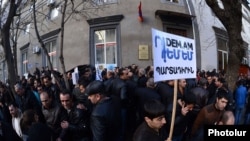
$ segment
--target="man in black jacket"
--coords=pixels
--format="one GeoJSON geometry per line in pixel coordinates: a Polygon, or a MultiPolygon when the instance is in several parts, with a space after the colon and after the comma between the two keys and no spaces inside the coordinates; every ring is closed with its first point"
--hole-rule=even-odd
{"type": "Polygon", "coordinates": [[[59,139],[58,137],[58,141],[62,140],[65,141],[89,141],[90,137],[89,122],[89,118],[87,113],[82,109],[78,109],[74,103],[73,98],[73,96],[69,90],[62,90],[64,91],[60,92],[60,100],[62,105],[67,111],[68,115],[68,119],[61,122],[61,127],[63,131],[61,133],[59,139]]]}
{"type": "Polygon", "coordinates": [[[144,105],[144,120],[136,130],[133,137],[133,141],[164,141],[165,139],[163,133],[164,135],[163,128],[164,124],[166,124],[165,113],[165,107],[159,100],[154,99],[147,101],[144,105]]]}
{"type": "Polygon", "coordinates": [[[93,136],[93,141],[119,141],[120,139],[120,130],[119,130],[121,125],[120,123],[121,119],[120,112],[120,108],[116,104],[112,98],[106,96],[105,91],[105,86],[102,81],[97,80],[92,82],[87,86],[86,91],[85,91],[91,103],[95,105],[91,114],[90,119],[90,125],[93,136]]]}
{"type": "Polygon", "coordinates": [[[53,133],[54,136],[52,137],[56,138],[58,137],[61,131],[61,125],[60,125],[62,121],[67,120],[68,116],[66,109],[59,104],[53,100],[52,96],[47,93],[49,92],[43,91],[40,94],[41,104],[42,102],[42,108],[41,108],[46,121],[47,125],[52,129],[53,133]]]}
{"type": "Polygon", "coordinates": [[[14,130],[9,124],[5,122],[0,120],[0,141],[22,141],[22,139],[18,136],[14,130]]]}
{"type": "Polygon", "coordinates": [[[110,97],[115,100],[118,105],[121,109],[121,114],[120,112],[121,119],[122,124],[120,129],[121,131],[122,141],[125,141],[128,124],[128,108],[130,99],[129,98],[129,93],[131,89],[129,91],[129,87],[127,82],[129,78],[129,72],[127,68],[119,68],[118,73],[118,77],[114,79],[108,87],[109,87],[108,91],[110,92],[110,97]]]}
{"type": "Polygon", "coordinates": [[[44,116],[42,112],[41,107],[38,100],[36,98],[33,92],[29,89],[25,88],[26,87],[19,83],[18,83],[13,87],[15,87],[15,91],[16,93],[15,97],[15,101],[22,112],[24,112],[26,110],[31,109],[35,111],[38,116],[39,120],[39,122],[45,123],[46,122],[44,116]]]}

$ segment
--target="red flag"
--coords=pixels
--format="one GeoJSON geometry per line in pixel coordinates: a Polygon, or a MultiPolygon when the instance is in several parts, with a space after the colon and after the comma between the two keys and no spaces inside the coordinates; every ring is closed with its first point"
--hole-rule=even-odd
{"type": "Polygon", "coordinates": [[[141,0],[140,3],[138,7],[139,17],[138,15],[138,20],[141,22],[143,22],[142,10],[141,9],[141,0]]]}

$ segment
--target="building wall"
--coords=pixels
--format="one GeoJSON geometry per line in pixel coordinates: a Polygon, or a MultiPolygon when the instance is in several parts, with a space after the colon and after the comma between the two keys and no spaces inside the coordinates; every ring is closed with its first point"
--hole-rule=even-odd
{"type": "Polygon", "coordinates": [[[223,26],[219,20],[214,16],[210,8],[209,8],[204,0],[200,0],[196,1],[192,1],[192,4],[195,5],[194,7],[196,14],[195,13],[196,17],[195,20],[196,20],[198,27],[200,41],[201,55],[201,67],[200,69],[208,71],[219,68],[218,67],[217,48],[217,42],[216,38],[215,33],[212,27],[214,26],[223,30],[225,30],[223,26]]]}
{"type": "MultiPolygon", "coordinates": [[[[78,17],[78,19],[72,18],[65,24],[64,52],[64,59],[66,66],[66,71],[78,65],[86,64],[90,63],[90,58],[93,56],[90,56],[89,51],[90,44],[89,43],[90,38],[89,36],[90,28],[87,22],[87,20],[115,15],[123,15],[124,17],[120,23],[120,32],[121,30],[120,38],[121,42],[120,44],[121,52],[121,56],[119,56],[121,60],[121,66],[126,66],[130,65],[134,63],[141,67],[145,67],[152,64],[152,49],[151,28],[155,28],[163,31],[163,25],[161,19],[154,13],[158,10],[162,10],[173,11],[175,12],[189,14],[186,5],[185,1],[181,0],[180,4],[177,4],[169,2],[164,2],[164,3],[160,0],[156,1],[146,0],[142,1],[142,14],[144,18],[143,22],[138,22],[138,10],[139,0],[131,1],[124,1],[120,0],[118,3],[107,5],[104,8],[100,7],[99,11],[93,13],[89,12],[90,16],[86,18],[78,17]],[[148,45],[150,50],[150,56],[148,60],[138,60],[138,49],[139,45],[148,45]]],[[[19,47],[21,47],[29,42],[30,42],[29,55],[30,73],[37,67],[42,67],[42,54],[33,54],[31,49],[35,46],[40,46],[32,29],[34,25],[31,25],[30,35],[23,35],[19,38],[18,43],[19,47]]],[[[40,29],[40,35],[43,35],[60,27],[61,13],[59,16],[51,22],[44,20],[43,23],[47,26],[41,31],[40,29]]],[[[57,39],[58,48],[57,52],[59,55],[60,37],[60,33],[57,39]]],[[[42,9],[45,12],[47,8],[47,5],[45,4],[42,9]]],[[[59,70],[61,70],[60,64],[56,68],[59,70]]],[[[19,56],[21,54],[20,49],[18,52],[19,56]]],[[[43,27],[43,25],[39,25],[39,28],[43,27]]],[[[21,64],[20,60],[18,63],[21,64]]]]}
{"type": "Polygon", "coordinates": [[[246,4],[247,5],[243,5],[242,9],[243,13],[242,23],[243,25],[242,30],[243,28],[242,34],[242,36],[243,40],[248,44],[246,45],[247,47],[246,59],[249,61],[246,62],[249,67],[250,63],[250,60],[249,62],[250,58],[250,8],[248,3],[248,5],[246,4]]]}
{"type": "MultiPolygon", "coordinates": [[[[153,65],[152,53],[151,28],[155,28],[164,31],[166,25],[176,28],[183,28],[187,30],[187,37],[195,39],[197,56],[197,68],[204,70],[218,69],[218,50],[217,39],[214,27],[223,31],[226,31],[221,23],[214,15],[210,9],[206,4],[205,0],[190,1],[186,0],[179,0],[179,3],[168,2],[165,0],[155,0],[157,1],[145,0],[142,1],[142,14],[144,19],[143,23],[138,21],[138,10],[139,0],[128,1],[118,0],[117,3],[102,6],[98,6],[98,9],[86,10],[83,16],[72,16],[65,25],[64,44],[64,48],[63,52],[66,69],[67,70],[71,69],[79,65],[91,63],[93,56],[90,51],[92,47],[90,33],[91,26],[88,21],[100,18],[105,21],[106,16],[107,17],[118,15],[122,15],[123,17],[119,23],[120,34],[118,37],[120,41],[119,45],[120,53],[118,57],[120,66],[127,66],[132,64],[136,64],[140,67],[145,67],[149,65],[153,65]],[[148,45],[150,51],[149,60],[139,60],[138,55],[139,45],[148,45]],[[157,12],[159,11],[164,12],[165,16],[171,15],[174,19],[167,19],[165,22],[157,12]],[[192,22],[190,25],[185,24],[185,18],[190,18],[192,22]]],[[[33,47],[40,46],[37,40],[34,30],[32,23],[29,34],[25,34],[21,33],[18,39],[18,58],[21,58],[21,48],[28,43],[30,43],[28,49],[29,71],[33,72],[36,67],[40,68],[44,66],[43,62],[42,53],[36,54],[32,54],[33,47]]],[[[51,20],[42,19],[43,16],[39,16],[38,19],[43,22],[38,24],[40,36],[44,36],[55,30],[60,29],[61,17],[60,13],[55,19],[51,20]]],[[[245,42],[250,43],[248,34],[249,26],[249,22],[246,17],[243,21],[246,31],[242,35],[245,42]]],[[[60,31],[56,39],[57,43],[57,59],[58,65],[54,67],[60,71],[62,70],[58,59],[60,52],[60,38],[60,31]]],[[[39,9],[45,13],[48,13],[48,8],[46,1],[43,1],[39,9]]],[[[21,60],[18,60],[19,74],[23,75],[21,71],[21,60]]],[[[27,5],[26,10],[26,15],[29,15],[30,11],[27,10],[31,7],[27,5]]],[[[28,20],[30,16],[25,16],[24,20],[28,20]]],[[[56,0],[56,4],[60,3],[60,0],[56,0]]]]}

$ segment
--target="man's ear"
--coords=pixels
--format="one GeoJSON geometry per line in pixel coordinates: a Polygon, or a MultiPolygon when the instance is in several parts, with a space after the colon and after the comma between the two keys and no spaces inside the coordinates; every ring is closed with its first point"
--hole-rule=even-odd
{"type": "Polygon", "coordinates": [[[151,121],[151,119],[147,117],[144,117],[144,119],[147,123],[151,121]]]}
{"type": "Polygon", "coordinates": [[[101,99],[101,95],[98,93],[97,92],[96,97],[97,99],[101,99]]]}

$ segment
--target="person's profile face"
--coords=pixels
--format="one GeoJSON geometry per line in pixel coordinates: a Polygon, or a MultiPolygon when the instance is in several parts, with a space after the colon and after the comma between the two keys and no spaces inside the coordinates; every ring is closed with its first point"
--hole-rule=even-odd
{"type": "Polygon", "coordinates": [[[211,84],[213,80],[211,76],[208,76],[207,79],[208,83],[211,84]]]}
{"type": "Polygon", "coordinates": [[[23,94],[23,89],[21,88],[15,88],[16,94],[20,96],[24,95],[23,94]]]}
{"type": "Polygon", "coordinates": [[[85,92],[85,87],[83,85],[79,85],[80,92],[83,93],[85,92]]]}
{"type": "Polygon", "coordinates": [[[93,95],[89,95],[88,98],[91,102],[93,104],[97,104],[99,100],[99,98],[98,94],[91,94],[93,95]]]}
{"type": "Polygon", "coordinates": [[[9,111],[11,116],[14,117],[17,115],[17,109],[12,105],[9,106],[9,111]]]}
{"type": "Polygon", "coordinates": [[[44,85],[46,86],[50,86],[51,82],[48,78],[44,78],[43,81],[44,85]]]}
{"type": "Polygon", "coordinates": [[[151,121],[151,119],[147,119],[146,121],[148,125],[148,126],[157,131],[162,128],[165,123],[166,125],[166,120],[164,115],[157,117],[152,119],[151,121]]]}
{"type": "Polygon", "coordinates": [[[218,110],[224,110],[228,102],[228,100],[224,98],[218,99],[217,97],[216,101],[216,105],[215,105],[218,110]]]}

